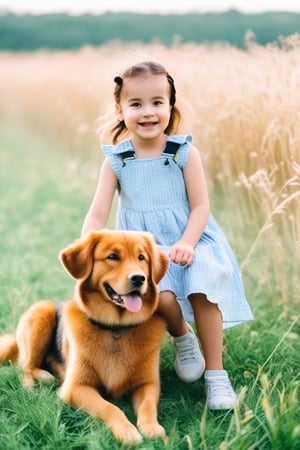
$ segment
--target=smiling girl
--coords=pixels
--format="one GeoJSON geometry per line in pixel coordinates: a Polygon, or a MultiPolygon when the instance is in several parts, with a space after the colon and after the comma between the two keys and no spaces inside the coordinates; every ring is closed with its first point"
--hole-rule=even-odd
{"type": "Polygon", "coordinates": [[[175,135],[181,117],[176,105],[176,91],[173,79],[162,65],[152,62],[145,62],[131,67],[115,79],[115,91],[116,121],[112,128],[112,145],[102,145],[106,157],[102,166],[94,198],[84,222],[82,236],[92,230],[98,230],[106,226],[110,212],[115,191],[119,193],[119,206],[117,216],[117,229],[153,232],[159,246],[170,256],[170,268],[159,285],[160,299],[158,311],[166,320],[169,333],[174,337],[175,369],[180,379],[187,382],[195,381],[205,372],[204,376],[208,407],[212,409],[232,409],[236,402],[236,396],[227,373],[223,367],[223,328],[228,328],[252,319],[252,314],[246,299],[238,265],[226,238],[210,212],[206,181],[199,151],[193,144],[191,135],[175,135]],[[197,337],[188,321],[194,322],[204,354],[204,359],[199,349],[197,337]],[[121,141],[125,135],[130,137],[121,141]]]}

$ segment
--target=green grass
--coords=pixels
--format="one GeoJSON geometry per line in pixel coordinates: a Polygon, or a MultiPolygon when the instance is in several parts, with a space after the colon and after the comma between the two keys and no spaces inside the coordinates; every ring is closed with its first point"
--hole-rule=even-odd
{"type": "MultiPolygon", "coordinates": [[[[282,449],[297,450],[300,446],[299,372],[300,366],[299,337],[300,333],[299,318],[295,302],[282,304],[274,266],[270,262],[273,256],[259,249],[244,271],[245,286],[255,315],[255,321],[226,332],[224,342],[224,364],[240,397],[240,406],[233,412],[213,412],[206,409],[202,379],[189,385],[179,381],[174,373],[172,346],[167,336],[162,350],[161,365],[161,398],[158,417],[168,433],[168,443],[164,444],[159,440],[145,440],[137,449],[215,450],[282,449]]],[[[12,332],[15,328],[20,314],[37,299],[51,298],[56,301],[68,298],[73,294],[74,283],[63,270],[57,257],[60,250],[79,236],[82,223],[93,194],[97,178],[101,155],[78,153],[74,154],[58,147],[57,143],[43,140],[23,129],[1,127],[0,133],[1,174],[0,181],[1,202],[0,219],[0,332],[12,332]]],[[[62,403],[55,394],[55,385],[40,384],[30,391],[24,390],[20,384],[18,369],[8,364],[0,367],[0,447],[7,450],[44,449],[54,450],[117,449],[122,448],[101,422],[62,403]]],[[[234,220],[235,208],[214,196],[211,203],[218,206],[218,217],[222,218],[243,258],[253,239],[253,230],[245,235],[243,223],[234,220]]],[[[135,418],[128,398],[117,402],[133,422],[135,418]]],[[[291,293],[296,298],[297,292],[291,293]]]]}

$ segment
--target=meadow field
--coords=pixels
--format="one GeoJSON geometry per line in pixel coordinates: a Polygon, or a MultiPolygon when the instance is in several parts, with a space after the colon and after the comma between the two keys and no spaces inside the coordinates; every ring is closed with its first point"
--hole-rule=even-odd
{"type": "MultiPolygon", "coordinates": [[[[300,449],[300,424],[299,389],[300,357],[299,346],[300,262],[300,36],[290,36],[275,46],[261,47],[249,38],[247,50],[242,51],[227,45],[175,44],[170,49],[159,44],[143,45],[136,43],[125,45],[115,43],[97,48],[88,47],[71,52],[0,53],[0,199],[0,333],[12,332],[21,313],[32,303],[43,298],[62,300],[73,295],[74,283],[63,270],[57,257],[60,250],[79,237],[83,220],[93,195],[102,159],[97,130],[100,118],[108,118],[113,109],[113,78],[131,63],[151,59],[162,62],[175,79],[179,103],[184,119],[179,132],[192,134],[204,162],[209,188],[212,211],[226,233],[240,264],[248,299],[254,314],[254,321],[224,333],[224,362],[241,401],[233,412],[213,412],[206,409],[202,379],[189,385],[179,381],[174,373],[172,344],[166,335],[161,357],[161,381],[162,387],[159,417],[168,434],[168,442],[145,440],[137,449],[211,450],[300,449]]],[[[122,448],[100,422],[60,402],[55,393],[55,386],[43,384],[28,392],[21,387],[18,370],[8,363],[0,368],[0,448],[8,450],[39,449],[67,450],[117,449],[122,448]]],[[[118,402],[132,421],[136,420],[128,401],[118,402]]],[[[109,227],[114,228],[113,213],[109,227]]]]}

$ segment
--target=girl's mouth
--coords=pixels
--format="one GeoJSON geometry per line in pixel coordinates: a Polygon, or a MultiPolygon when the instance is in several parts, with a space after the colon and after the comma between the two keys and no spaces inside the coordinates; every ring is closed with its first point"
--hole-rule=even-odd
{"type": "Polygon", "coordinates": [[[158,122],[145,122],[138,124],[141,125],[141,126],[146,128],[148,127],[152,127],[156,125],[157,125],[158,122]]]}

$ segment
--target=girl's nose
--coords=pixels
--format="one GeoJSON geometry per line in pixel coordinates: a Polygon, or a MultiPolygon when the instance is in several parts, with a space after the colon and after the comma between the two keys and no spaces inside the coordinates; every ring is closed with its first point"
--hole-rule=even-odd
{"type": "Polygon", "coordinates": [[[153,109],[151,105],[147,106],[145,106],[143,110],[143,115],[146,116],[153,116],[154,114],[153,109]]]}

